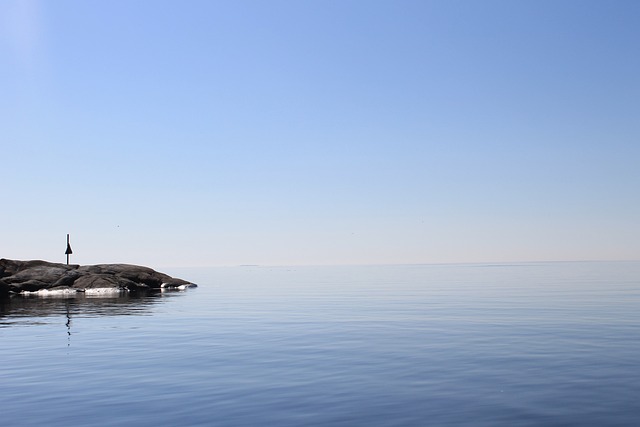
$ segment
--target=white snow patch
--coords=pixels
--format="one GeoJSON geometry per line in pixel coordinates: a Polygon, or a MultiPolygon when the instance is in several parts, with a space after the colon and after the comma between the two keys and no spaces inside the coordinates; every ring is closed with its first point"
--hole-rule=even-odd
{"type": "Polygon", "coordinates": [[[163,290],[185,290],[189,288],[193,288],[197,286],[195,285],[190,283],[177,286],[168,284],[166,283],[162,283],[161,288],[163,290]]]}
{"type": "Polygon", "coordinates": [[[84,291],[86,295],[95,295],[114,294],[118,294],[122,292],[127,292],[129,291],[125,289],[111,288],[91,288],[89,289],[85,289],[85,291],[84,291]]]}
{"type": "Polygon", "coordinates": [[[21,293],[25,295],[29,295],[46,296],[44,297],[51,296],[57,296],[74,295],[81,291],[77,289],[70,288],[66,289],[58,289],[52,290],[46,289],[42,289],[35,291],[22,291],[21,293]]]}

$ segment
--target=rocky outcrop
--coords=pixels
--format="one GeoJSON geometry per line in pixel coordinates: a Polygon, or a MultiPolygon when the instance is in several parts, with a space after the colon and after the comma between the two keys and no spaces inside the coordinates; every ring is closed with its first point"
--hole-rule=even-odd
{"type": "Polygon", "coordinates": [[[146,267],[124,264],[107,264],[83,266],[52,263],[37,260],[31,261],[20,261],[4,259],[0,259],[0,295],[4,294],[33,292],[46,290],[55,291],[83,292],[92,289],[135,292],[147,290],[159,290],[165,288],[184,288],[197,286],[185,280],[174,278],[146,267]]]}

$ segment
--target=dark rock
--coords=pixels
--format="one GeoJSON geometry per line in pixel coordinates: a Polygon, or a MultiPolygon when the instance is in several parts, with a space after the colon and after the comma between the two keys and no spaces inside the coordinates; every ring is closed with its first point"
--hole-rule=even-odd
{"type": "Polygon", "coordinates": [[[8,284],[1,279],[0,280],[0,295],[8,294],[10,292],[10,288],[8,284]]]}
{"type": "Polygon", "coordinates": [[[131,292],[164,288],[195,287],[196,285],[181,279],[174,278],[146,267],[124,264],[105,264],[85,266],[60,264],[37,260],[33,261],[20,261],[0,259],[0,294],[27,292],[32,292],[45,289],[49,290],[72,289],[84,291],[91,289],[107,289],[127,291],[131,292]]]}
{"type": "Polygon", "coordinates": [[[72,287],[76,289],[102,289],[100,288],[108,289],[106,288],[115,289],[124,289],[124,285],[120,284],[118,280],[114,275],[98,274],[86,274],[88,275],[81,276],[73,283],[72,287]]]}
{"type": "Polygon", "coordinates": [[[52,286],[52,288],[59,287],[68,287],[72,286],[77,279],[82,275],[78,270],[70,270],[60,277],[52,286]]]}

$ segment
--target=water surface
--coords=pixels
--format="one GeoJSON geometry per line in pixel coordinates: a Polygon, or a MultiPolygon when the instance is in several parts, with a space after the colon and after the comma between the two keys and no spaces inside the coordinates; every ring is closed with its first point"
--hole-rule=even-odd
{"type": "Polygon", "coordinates": [[[14,298],[0,303],[0,407],[4,426],[112,426],[133,425],[248,426],[261,424],[283,426],[439,426],[636,425],[640,415],[640,262],[617,263],[560,263],[339,267],[248,267],[201,269],[174,269],[166,273],[199,283],[198,289],[136,297],[14,298]]]}

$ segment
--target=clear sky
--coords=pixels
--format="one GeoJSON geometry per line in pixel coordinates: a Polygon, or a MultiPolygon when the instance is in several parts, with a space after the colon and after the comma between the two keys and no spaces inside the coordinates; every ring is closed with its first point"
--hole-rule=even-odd
{"type": "Polygon", "coordinates": [[[444,0],[137,1],[1,0],[0,5],[0,257],[64,262],[66,233],[70,233],[76,264],[123,262],[155,267],[238,265],[359,264],[640,259],[640,1],[444,0]]]}

